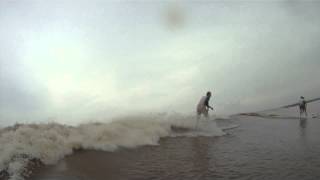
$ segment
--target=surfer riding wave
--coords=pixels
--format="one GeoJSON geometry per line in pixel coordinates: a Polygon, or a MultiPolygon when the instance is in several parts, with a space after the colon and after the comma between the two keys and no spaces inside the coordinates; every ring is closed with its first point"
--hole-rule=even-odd
{"type": "Polygon", "coordinates": [[[209,104],[210,99],[212,94],[211,93],[209,90],[206,94],[206,96],[203,96],[200,100],[197,106],[197,118],[199,119],[203,113],[204,117],[208,118],[209,116],[209,112],[208,114],[209,109],[210,109],[214,110],[213,109],[209,104]]]}

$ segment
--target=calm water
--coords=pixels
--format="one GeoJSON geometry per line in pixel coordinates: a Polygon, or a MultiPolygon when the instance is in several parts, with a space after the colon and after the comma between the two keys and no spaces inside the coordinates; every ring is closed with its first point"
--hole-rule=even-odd
{"type": "Polygon", "coordinates": [[[42,180],[56,179],[75,180],[101,180],[110,179],[114,180],[131,179],[153,179],[157,180],[178,179],[184,180],[189,179],[209,180],[216,179],[286,179],[291,180],[312,179],[316,180],[320,179],[320,119],[314,119],[303,120],[295,119],[266,119],[254,117],[239,117],[239,120],[233,120],[241,127],[228,131],[230,134],[220,137],[187,137],[165,138],[161,140],[159,146],[146,146],[134,149],[123,149],[116,152],[82,151],[66,158],[56,165],[43,167],[38,170],[31,179],[42,180]]]}

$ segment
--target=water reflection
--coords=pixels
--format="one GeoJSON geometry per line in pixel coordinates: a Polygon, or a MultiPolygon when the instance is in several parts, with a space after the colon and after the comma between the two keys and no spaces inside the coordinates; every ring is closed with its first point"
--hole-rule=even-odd
{"type": "Polygon", "coordinates": [[[201,176],[204,176],[209,173],[210,163],[209,165],[209,160],[210,158],[208,153],[209,145],[208,140],[207,142],[206,138],[201,137],[197,137],[192,140],[192,144],[193,152],[195,153],[194,156],[193,162],[194,168],[197,172],[201,172],[201,175],[199,174],[201,176]]]}
{"type": "Polygon", "coordinates": [[[305,129],[307,126],[307,119],[305,118],[300,118],[300,125],[301,129],[305,129]]]}
{"type": "Polygon", "coordinates": [[[300,135],[303,142],[304,143],[306,143],[306,139],[307,127],[307,118],[300,118],[299,124],[300,126],[300,135]]]}

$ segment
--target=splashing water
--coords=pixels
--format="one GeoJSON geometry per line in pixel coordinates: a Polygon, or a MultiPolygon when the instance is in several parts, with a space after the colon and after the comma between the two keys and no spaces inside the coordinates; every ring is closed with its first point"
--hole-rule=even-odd
{"type": "Polygon", "coordinates": [[[144,145],[157,145],[160,138],[169,136],[173,137],[180,136],[219,136],[224,135],[224,131],[217,127],[215,121],[210,121],[200,120],[198,127],[195,130],[196,121],[194,117],[178,115],[152,115],[150,116],[132,116],[124,118],[120,118],[108,123],[101,122],[81,124],[77,126],[69,126],[56,123],[40,124],[20,124],[10,128],[4,128],[0,130],[0,172],[5,173],[9,179],[23,179],[24,174],[28,169],[28,162],[33,159],[37,159],[45,164],[55,164],[59,160],[79,149],[85,149],[109,151],[114,151],[120,148],[133,148],[144,145]]]}

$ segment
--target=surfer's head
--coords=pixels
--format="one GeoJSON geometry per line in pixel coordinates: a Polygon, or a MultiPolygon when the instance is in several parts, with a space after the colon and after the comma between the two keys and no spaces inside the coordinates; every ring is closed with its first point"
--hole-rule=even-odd
{"type": "Polygon", "coordinates": [[[302,96],[299,98],[304,99],[304,97],[302,96]]]}
{"type": "Polygon", "coordinates": [[[206,95],[210,97],[211,96],[211,92],[209,90],[206,95]]]}

